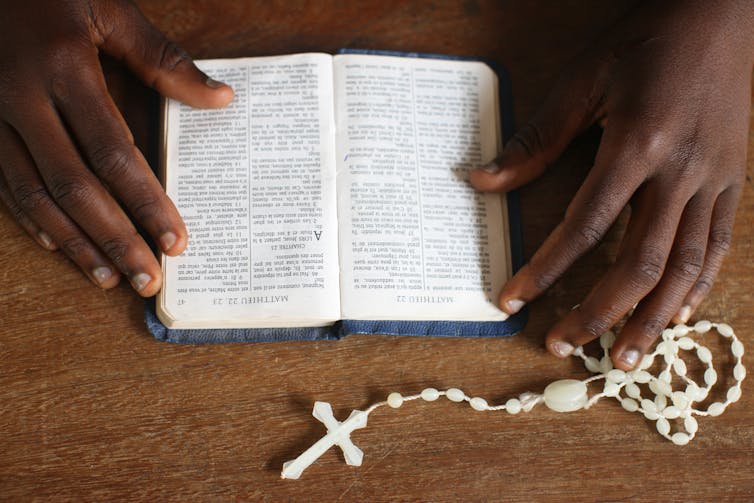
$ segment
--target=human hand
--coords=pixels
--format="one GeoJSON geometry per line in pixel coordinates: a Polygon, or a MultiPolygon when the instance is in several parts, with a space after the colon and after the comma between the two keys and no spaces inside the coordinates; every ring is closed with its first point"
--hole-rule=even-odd
{"type": "Polygon", "coordinates": [[[178,212],[151,171],[108,92],[98,58],[99,49],[123,61],[139,78],[162,94],[196,107],[212,108],[226,106],[233,98],[232,88],[212,80],[196,68],[187,53],[169,41],[145,19],[136,6],[127,0],[31,0],[6,3],[0,22],[0,197],[23,227],[40,245],[51,250],[59,248],[96,284],[106,289],[116,285],[122,273],[142,296],[152,296],[160,289],[162,277],[158,262],[131,222],[141,225],[167,255],[181,254],[187,243],[187,230],[178,212]]]}
{"type": "Polygon", "coordinates": [[[679,323],[686,322],[710,290],[730,243],[734,217],[745,177],[752,64],[754,57],[754,8],[745,0],[645,2],[568,68],[533,119],[509,141],[500,158],[486,169],[473,171],[470,182],[479,190],[505,192],[525,184],[542,174],[548,164],[556,159],[576,135],[597,121],[605,127],[595,162],[560,223],[523,268],[504,286],[499,298],[500,308],[511,315],[545,291],[583,254],[598,243],[627,204],[632,212],[615,262],[579,305],[550,329],[545,343],[551,352],[562,357],[611,328],[636,305],[612,349],[613,364],[625,371],[634,367],[672,319],[679,323]]]}

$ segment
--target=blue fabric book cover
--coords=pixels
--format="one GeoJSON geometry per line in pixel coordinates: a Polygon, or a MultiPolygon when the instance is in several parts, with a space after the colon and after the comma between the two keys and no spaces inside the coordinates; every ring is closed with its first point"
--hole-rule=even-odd
{"type": "MultiPolygon", "coordinates": [[[[145,316],[148,329],[156,339],[167,342],[191,344],[208,343],[288,341],[295,340],[327,340],[338,339],[350,334],[369,334],[456,337],[485,337],[510,336],[520,331],[525,324],[527,315],[526,308],[513,317],[500,321],[475,321],[459,320],[455,321],[431,320],[344,319],[325,326],[257,328],[169,328],[160,320],[154,299],[148,299],[145,316]]],[[[497,77],[498,101],[500,108],[498,128],[504,139],[510,138],[514,130],[509,79],[505,71],[491,62],[478,59],[430,54],[344,49],[339,54],[372,55],[443,60],[481,61],[493,69],[497,77]]],[[[509,265],[511,273],[519,269],[523,263],[521,226],[518,196],[514,191],[506,196],[509,265]]],[[[442,317],[443,307],[438,305],[438,317],[442,317]]],[[[494,297],[497,292],[493,292],[489,297],[494,297]]]]}

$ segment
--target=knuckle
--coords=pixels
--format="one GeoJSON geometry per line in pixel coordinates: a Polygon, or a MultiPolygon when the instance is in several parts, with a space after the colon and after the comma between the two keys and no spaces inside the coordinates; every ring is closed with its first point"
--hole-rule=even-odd
{"type": "Polygon", "coordinates": [[[513,136],[511,140],[512,141],[517,143],[525,150],[529,157],[534,157],[540,154],[544,151],[544,141],[541,129],[535,123],[529,122],[513,136]]]}
{"type": "Polygon", "coordinates": [[[72,236],[63,240],[60,246],[64,253],[73,260],[77,262],[86,254],[90,247],[90,243],[86,239],[81,236],[72,236]]]}
{"type": "Polygon", "coordinates": [[[191,58],[187,52],[179,45],[169,40],[165,39],[159,46],[158,65],[160,69],[170,72],[174,71],[179,66],[184,63],[191,61],[191,58]]]}
{"type": "Polygon", "coordinates": [[[128,243],[124,240],[120,238],[114,238],[104,241],[101,245],[101,250],[117,265],[122,264],[128,253],[129,247],[128,243]]]}
{"type": "Polygon", "coordinates": [[[584,323],[583,328],[584,332],[590,335],[590,341],[599,337],[610,329],[610,324],[608,320],[603,317],[599,316],[597,317],[593,317],[584,323]]]}
{"type": "Polygon", "coordinates": [[[75,207],[89,204],[93,197],[92,189],[82,180],[75,178],[70,178],[52,184],[50,191],[52,196],[62,207],[67,208],[75,207]]]}
{"type": "Polygon", "coordinates": [[[34,186],[23,184],[13,188],[13,195],[19,209],[28,214],[34,214],[43,209],[49,208],[51,201],[44,187],[40,186],[34,186]]]}
{"type": "Polygon", "coordinates": [[[632,260],[633,262],[630,268],[633,271],[632,282],[644,290],[654,287],[660,280],[664,272],[666,260],[666,254],[660,249],[652,246],[648,246],[640,250],[632,260]]]}
{"type": "Polygon", "coordinates": [[[730,249],[732,240],[732,231],[726,227],[724,228],[716,228],[711,231],[708,246],[710,252],[721,257],[727,255],[730,249]]]}
{"type": "Polygon", "coordinates": [[[160,206],[157,200],[153,198],[144,198],[141,200],[131,205],[130,212],[135,219],[140,222],[144,222],[153,218],[162,213],[160,206]]]}
{"type": "Polygon", "coordinates": [[[667,325],[665,321],[655,316],[650,316],[641,322],[641,329],[639,333],[640,336],[647,345],[656,339],[660,335],[667,325]]]}
{"type": "Polygon", "coordinates": [[[542,291],[549,289],[557,280],[558,276],[551,271],[537,271],[534,275],[533,281],[535,286],[537,290],[542,291]]]}
{"type": "Polygon", "coordinates": [[[686,279],[688,278],[697,279],[703,268],[705,251],[700,248],[695,247],[681,250],[678,252],[674,260],[669,263],[669,271],[678,277],[686,279]]]}
{"type": "Polygon", "coordinates": [[[90,155],[90,161],[95,172],[102,178],[111,182],[116,182],[122,179],[126,175],[132,164],[134,156],[133,152],[133,148],[124,148],[120,146],[114,146],[112,142],[102,141],[100,147],[95,149],[90,155]]]}
{"type": "Polygon", "coordinates": [[[704,296],[711,290],[713,284],[714,278],[706,276],[701,276],[696,282],[693,289],[697,294],[704,296]]]}

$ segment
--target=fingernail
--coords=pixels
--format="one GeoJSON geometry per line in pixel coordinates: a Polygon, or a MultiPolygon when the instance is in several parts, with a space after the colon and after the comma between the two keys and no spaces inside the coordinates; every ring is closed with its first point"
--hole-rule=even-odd
{"type": "Polygon", "coordinates": [[[684,305],[679,311],[677,315],[677,318],[684,324],[688,321],[691,315],[691,307],[687,305],[684,305]]]}
{"type": "Polygon", "coordinates": [[[48,249],[52,249],[53,247],[53,243],[51,238],[47,233],[43,231],[39,231],[38,233],[38,237],[39,239],[42,243],[44,247],[48,249]]]}
{"type": "Polygon", "coordinates": [[[92,272],[92,277],[96,280],[98,284],[102,285],[109,279],[112,277],[112,272],[110,268],[105,266],[101,266],[96,268],[92,272]]]}
{"type": "Polygon", "coordinates": [[[138,291],[142,290],[150,283],[152,279],[150,275],[146,273],[138,273],[131,278],[131,282],[134,288],[138,291]]]}
{"type": "Polygon", "coordinates": [[[159,239],[162,249],[166,252],[170,250],[177,240],[177,236],[172,232],[168,231],[168,232],[163,233],[159,239]]]}
{"type": "Polygon", "coordinates": [[[633,349],[630,349],[625,351],[620,355],[619,360],[624,363],[631,368],[635,367],[638,361],[640,355],[638,351],[633,349]]]}
{"type": "Polygon", "coordinates": [[[211,88],[216,89],[224,86],[225,84],[221,82],[215,80],[210,77],[208,77],[206,81],[206,85],[211,88]]]}
{"type": "Polygon", "coordinates": [[[564,357],[569,356],[573,352],[575,348],[570,344],[564,341],[554,341],[550,346],[551,351],[560,357],[564,357]]]}
{"type": "Polygon", "coordinates": [[[500,167],[498,163],[494,161],[482,167],[483,170],[489,173],[494,174],[500,171],[500,167]]]}
{"type": "Polygon", "coordinates": [[[516,299],[509,299],[505,304],[509,314],[515,314],[522,309],[525,304],[524,300],[516,299]]]}

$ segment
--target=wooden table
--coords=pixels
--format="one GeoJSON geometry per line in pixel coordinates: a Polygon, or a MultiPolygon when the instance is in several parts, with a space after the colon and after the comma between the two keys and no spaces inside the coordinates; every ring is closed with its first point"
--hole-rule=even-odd
{"type": "MultiPolygon", "coordinates": [[[[588,411],[560,415],[542,407],[527,415],[483,414],[447,401],[431,404],[413,402],[399,411],[380,409],[353,438],[366,454],[364,467],[348,467],[336,449],[327,452],[299,481],[280,481],[281,463],[297,455],[325,432],[310,414],[314,400],[331,401],[338,418],[383,398],[391,391],[416,392],[427,386],[458,386],[469,393],[498,400],[541,388],[554,379],[587,375],[576,360],[558,361],[543,350],[543,335],[556,319],[581,299],[610,262],[620,235],[621,224],[540,300],[533,304],[527,329],[514,339],[454,340],[365,336],[352,336],[338,342],[203,346],[178,346],[155,342],[143,326],[143,302],[125,286],[106,292],[94,288],[63,256],[43,251],[20,230],[3,209],[0,218],[0,499],[133,500],[371,501],[380,500],[484,501],[747,500],[754,498],[754,399],[748,384],[742,400],[717,419],[700,419],[701,432],[691,444],[681,449],[658,437],[653,424],[607,400],[588,411]]],[[[561,67],[630,7],[631,1],[456,1],[272,2],[147,0],[139,2],[149,18],[197,57],[233,57],[309,51],[335,51],[341,47],[393,49],[491,57],[507,67],[512,77],[517,122],[521,123],[536,109],[561,67]]],[[[735,230],[735,243],[714,290],[695,318],[727,320],[753,349],[752,283],[754,195],[749,177],[735,230]]],[[[576,142],[544,177],[522,190],[525,252],[529,257],[558,221],[589,166],[599,138],[590,132],[576,142]]],[[[143,149],[154,160],[157,135],[156,98],[121,70],[109,70],[112,87],[143,149]]],[[[750,155],[748,174],[752,175],[754,156],[750,155]]]]}

